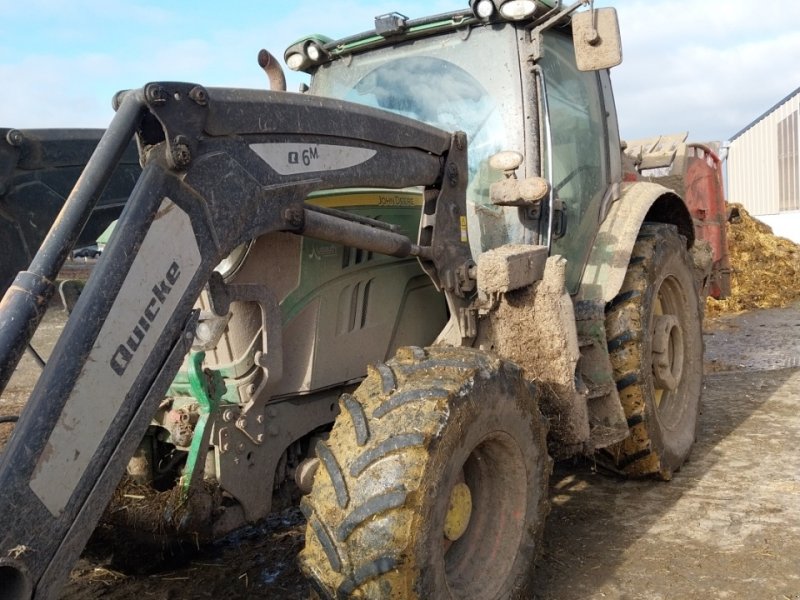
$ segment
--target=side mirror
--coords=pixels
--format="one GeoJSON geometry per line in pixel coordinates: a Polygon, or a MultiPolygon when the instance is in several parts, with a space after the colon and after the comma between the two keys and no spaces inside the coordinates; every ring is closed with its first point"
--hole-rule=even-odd
{"type": "Polygon", "coordinates": [[[573,40],[575,51],[577,68],[581,71],[592,71],[610,68],[619,65],[622,61],[622,53],[620,31],[616,10],[612,8],[598,8],[573,15],[572,20],[573,40]]]}

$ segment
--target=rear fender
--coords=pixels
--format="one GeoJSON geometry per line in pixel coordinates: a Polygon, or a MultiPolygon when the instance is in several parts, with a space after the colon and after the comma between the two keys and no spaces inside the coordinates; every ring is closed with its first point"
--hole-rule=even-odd
{"type": "Polygon", "coordinates": [[[599,230],[584,273],[575,303],[576,326],[580,345],[581,358],[578,364],[578,375],[587,389],[589,399],[588,410],[590,424],[601,424],[606,426],[594,427],[587,445],[592,450],[605,447],[624,438],[628,432],[608,352],[605,325],[605,307],[618,293],[622,286],[634,246],[643,222],[652,221],[674,224],[687,240],[687,247],[693,247],[695,235],[691,217],[686,206],[679,196],[663,186],[647,182],[635,182],[623,185],[621,198],[612,205],[599,230]]]}
{"type": "Polygon", "coordinates": [[[598,302],[604,304],[611,301],[621,288],[636,239],[643,222],[650,221],[674,224],[687,240],[687,247],[691,248],[695,240],[695,233],[691,216],[683,200],[673,192],[662,185],[646,182],[637,182],[623,185],[621,198],[612,205],[606,218],[601,225],[583,275],[576,301],[598,302]]]}

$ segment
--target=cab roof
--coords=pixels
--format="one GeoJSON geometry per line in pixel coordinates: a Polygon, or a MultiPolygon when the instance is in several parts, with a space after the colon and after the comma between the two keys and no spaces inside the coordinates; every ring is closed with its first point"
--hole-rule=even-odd
{"type": "MultiPolygon", "coordinates": [[[[375,29],[370,30],[336,40],[320,34],[309,35],[297,41],[286,50],[285,57],[287,65],[289,56],[296,48],[306,46],[310,42],[315,44],[321,49],[320,58],[307,65],[302,66],[297,70],[310,71],[323,64],[344,56],[390,45],[407,40],[494,23],[511,22],[503,18],[497,10],[489,19],[480,19],[469,7],[465,9],[411,20],[398,12],[380,15],[375,18],[375,29]]],[[[550,17],[563,7],[561,0],[536,0],[537,10],[533,16],[525,20],[515,22],[524,23],[531,28],[550,17]]]]}

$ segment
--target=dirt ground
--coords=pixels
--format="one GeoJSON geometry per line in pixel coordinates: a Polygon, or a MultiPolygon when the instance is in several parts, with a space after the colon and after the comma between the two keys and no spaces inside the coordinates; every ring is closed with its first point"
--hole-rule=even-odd
{"type": "MultiPolygon", "coordinates": [[[[650,600],[681,598],[762,599],[800,600],[800,462],[797,449],[800,432],[800,303],[789,308],[764,310],[718,318],[706,324],[706,383],[698,440],[690,460],[671,482],[625,481],[600,472],[588,461],[557,464],[551,483],[552,510],[546,527],[544,552],[537,568],[536,598],[543,600],[589,599],[650,600]]],[[[104,598],[121,600],[203,598],[308,598],[308,588],[296,568],[295,558],[303,542],[303,519],[298,510],[287,510],[178,561],[156,553],[137,558],[124,572],[112,564],[109,544],[95,542],[73,571],[63,597],[69,599],[104,598]]],[[[17,414],[24,403],[38,369],[27,355],[0,401],[0,415],[17,414]]],[[[63,323],[63,312],[52,310],[37,333],[36,344],[46,354],[63,323]]],[[[0,446],[12,428],[0,425],[0,446]]]]}

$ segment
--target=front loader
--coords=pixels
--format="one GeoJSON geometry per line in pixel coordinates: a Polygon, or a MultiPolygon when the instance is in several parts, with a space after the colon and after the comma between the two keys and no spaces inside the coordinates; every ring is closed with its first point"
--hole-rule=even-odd
{"type": "MultiPolygon", "coordinates": [[[[0,293],[5,293],[18,272],[27,267],[65,202],[68,195],[102,136],[102,129],[22,129],[0,128],[0,257],[0,293]]],[[[76,243],[77,247],[92,245],[96,239],[120,214],[125,201],[141,171],[134,144],[130,144],[104,191],[76,243]]]]}
{"type": "Polygon", "coordinates": [[[701,298],[712,279],[712,256],[695,232],[694,216],[675,191],[625,172],[608,72],[621,58],[615,14],[607,8],[572,14],[585,3],[474,0],[468,10],[411,21],[396,13],[377,17],[375,30],[337,42],[316,36],[300,40],[286,51],[286,65],[313,75],[307,94],[286,94],[270,54],[259,55],[278,90],[209,89],[195,84],[161,82],[117,94],[115,117],[29,269],[19,274],[0,305],[0,388],[5,386],[45,310],[60,267],[132,136],[144,168],[109,242],[56,345],[0,461],[0,599],[54,598],[107,506],[133,495],[116,492],[134,484],[142,501],[106,515],[120,531],[140,531],[146,515],[159,535],[207,540],[265,516],[282,502],[297,502],[307,519],[306,545],[298,560],[322,598],[527,598],[545,520],[551,458],[592,454],[623,474],[669,479],[687,457],[694,439],[702,380],[701,298]]]}

